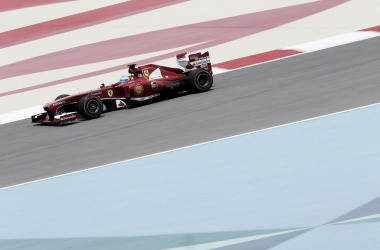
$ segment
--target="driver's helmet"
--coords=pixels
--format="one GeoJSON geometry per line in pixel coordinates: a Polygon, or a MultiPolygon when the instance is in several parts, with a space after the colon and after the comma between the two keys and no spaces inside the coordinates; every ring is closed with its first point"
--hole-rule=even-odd
{"type": "Polygon", "coordinates": [[[126,83],[124,82],[128,81],[128,79],[129,77],[125,75],[123,75],[120,79],[120,83],[126,83]]]}

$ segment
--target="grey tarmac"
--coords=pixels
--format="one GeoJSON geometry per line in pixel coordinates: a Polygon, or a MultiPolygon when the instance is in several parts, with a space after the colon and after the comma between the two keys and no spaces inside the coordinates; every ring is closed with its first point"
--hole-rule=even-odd
{"type": "Polygon", "coordinates": [[[190,94],[133,108],[108,113],[97,119],[64,126],[44,126],[31,124],[29,119],[2,125],[0,131],[0,188],[49,177],[160,152],[293,122],[380,102],[380,37],[367,40],[245,68],[221,74],[215,75],[213,90],[199,94],[190,94]]]}

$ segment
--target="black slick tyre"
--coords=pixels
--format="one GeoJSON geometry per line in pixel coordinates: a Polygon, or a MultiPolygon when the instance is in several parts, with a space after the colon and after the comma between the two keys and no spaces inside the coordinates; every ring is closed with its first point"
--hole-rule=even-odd
{"type": "Polygon", "coordinates": [[[195,70],[190,72],[187,79],[188,86],[194,91],[197,92],[204,92],[209,90],[212,86],[213,82],[213,78],[210,72],[204,69],[197,69],[195,70]]]}
{"type": "Polygon", "coordinates": [[[62,94],[58,96],[55,100],[55,101],[66,97],[71,96],[67,94],[62,94]]]}
{"type": "Polygon", "coordinates": [[[102,114],[103,110],[103,104],[99,97],[90,95],[81,98],[78,104],[78,113],[83,117],[87,119],[92,119],[97,118],[102,114]]]}

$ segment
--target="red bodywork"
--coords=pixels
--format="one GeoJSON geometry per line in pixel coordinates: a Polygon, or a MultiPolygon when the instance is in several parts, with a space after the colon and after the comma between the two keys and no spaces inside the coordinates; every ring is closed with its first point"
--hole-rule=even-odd
{"type": "MultiPolygon", "coordinates": [[[[45,104],[43,107],[47,115],[43,114],[32,116],[32,122],[58,124],[74,121],[80,118],[79,113],[74,109],[70,110],[73,112],[67,112],[67,107],[76,105],[82,97],[89,95],[93,95],[99,97],[105,105],[111,101],[113,101],[117,108],[122,108],[126,107],[128,102],[133,101],[137,102],[149,100],[160,96],[165,88],[165,84],[172,83],[177,81],[186,80],[186,71],[198,68],[205,68],[211,72],[211,65],[209,61],[209,54],[207,52],[203,54],[198,53],[188,56],[189,61],[184,72],[182,69],[166,67],[153,64],[144,65],[135,68],[135,65],[130,65],[129,73],[130,73],[129,79],[124,83],[117,82],[117,83],[107,86],[102,85],[97,89],[65,97],[50,103],[45,104]],[[208,63],[203,65],[199,64],[199,60],[208,57],[208,63]],[[65,109],[65,113],[60,111],[65,109]]],[[[183,53],[177,56],[177,61],[184,55],[183,53]]]]}

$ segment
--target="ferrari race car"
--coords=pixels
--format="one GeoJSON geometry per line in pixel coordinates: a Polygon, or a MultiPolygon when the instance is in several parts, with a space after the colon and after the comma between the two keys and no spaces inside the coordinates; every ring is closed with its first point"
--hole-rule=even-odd
{"type": "Polygon", "coordinates": [[[46,112],[31,117],[33,123],[60,124],[76,121],[81,118],[92,119],[99,117],[105,110],[109,111],[121,108],[127,108],[134,104],[181,93],[187,91],[201,92],[208,91],[213,84],[212,70],[209,53],[185,53],[176,55],[177,63],[185,70],[161,66],[153,64],[149,64],[138,67],[134,64],[129,65],[129,76],[126,76],[116,83],[108,86],[102,85],[98,89],[72,95],[59,95],[54,102],[48,103],[43,107],[46,112]]]}

